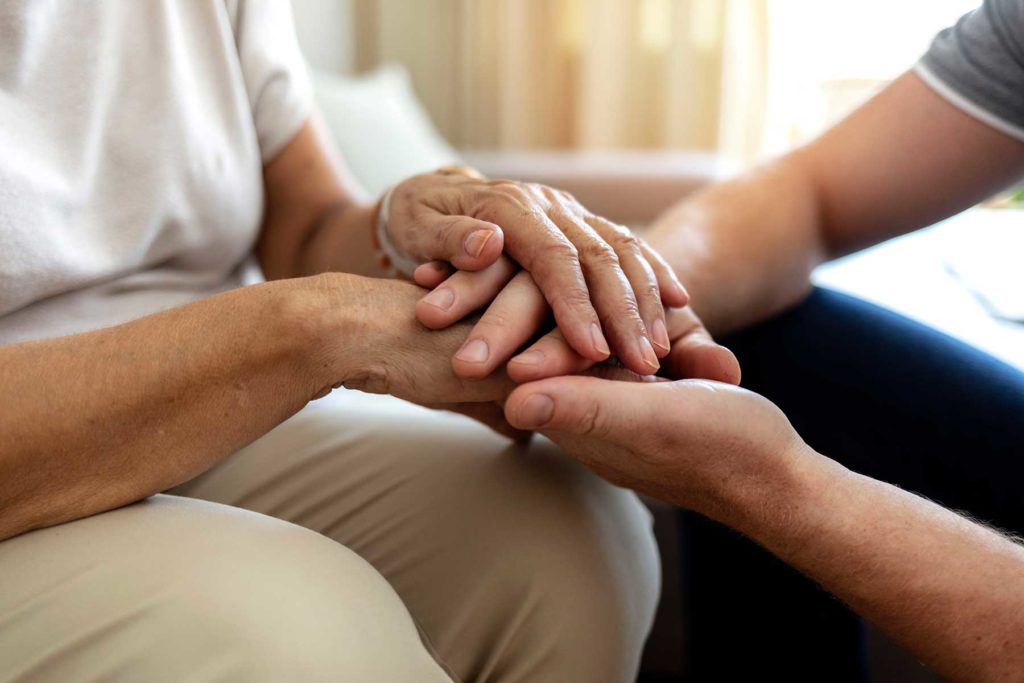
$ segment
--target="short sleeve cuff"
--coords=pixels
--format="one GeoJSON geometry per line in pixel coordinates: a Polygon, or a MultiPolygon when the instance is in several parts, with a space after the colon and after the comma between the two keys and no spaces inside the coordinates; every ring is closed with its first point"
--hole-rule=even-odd
{"type": "Polygon", "coordinates": [[[926,56],[914,66],[913,71],[934,91],[941,97],[957,108],[970,116],[1015,139],[1024,142],[1024,129],[999,115],[981,106],[940,77],[929,63],[926,56]]]}

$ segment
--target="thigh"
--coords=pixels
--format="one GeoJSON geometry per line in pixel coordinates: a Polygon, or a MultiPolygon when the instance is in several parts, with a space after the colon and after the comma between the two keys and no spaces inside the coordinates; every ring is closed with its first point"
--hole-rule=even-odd
{"type": "Polygon", "coordinates": [[[650,517],[632,493],[610,486],[566,458],[548,441],[538,438],[529,445],[516,444],[459,415],[420,408],[397,400],[352,392],[343,392],[315,404],[179,491],[185,494],[237,505],[285,519],[330,536],[360,554],[390,581],[444,661],[461,679],[477,681],[559,680],[573,672],[582,681],[632,681],[658,596],[659,570],[650,517]]]}
{"type": "Polygon", "coordinates": [[[388,583],[362,559],[332,541],[294,525],[243,510],[170,496],[160,496],[117,510],[19,536],[0,544],[0,681],[63,681],[86,680],[162,681],[394,680],[399,681],[450,681],[423,646],[410,616],[388,583]]]}

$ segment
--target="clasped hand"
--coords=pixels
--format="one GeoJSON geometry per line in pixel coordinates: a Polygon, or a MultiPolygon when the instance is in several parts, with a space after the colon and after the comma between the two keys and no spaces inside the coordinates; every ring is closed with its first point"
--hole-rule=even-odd
{"type": "Polygon", "coordinates": [[[614,354],[624,367],[641,376],[659,372],[675,378],[700,377],[730,382],[738,382],[739,369],[731,353],[714,343],[687,305],[688,295],[671,268],[647,243],[627,229],[589,212],[569,194],[542,185],[505,180],[487,180],[469,169],[455,168],[413,177],[395,187],[386,219],[389,239],[405,254],[422,263],[413,276],[417,284],[433,290],[416,304],[417,319],[430,329],[444,329],[484,308],[451,363],[455,374],[466,379],[483,379],[507,364],[507,373],[516,383],[583,371],[614,354]],[[552,322],[558,326],[536,339],[552,322]]]}
{"type": "Polygon", "coordinates": [[[416,177],[397,186],[388,220],[389,238],[420,263],[413,278],[430,293],[403,283],[393,283],[406,311],[414,299],[417,321],[408,316],[399,332],[403,351],[385,362],[387,385],[375,388],[429,405],[465,413],[512,437],[541,430],[573,456],[610,480],[703,511],[722,505],[720,481],[757,480],[800,451],[801,441],[780,411],[767,400],[737,388],[741,371],[733,353],[715,343],[687,303],[687,295],[669,266],[645,243],[625,229],[588,213],[569,195],[539,185],[485,180],[475,175],[446,171],[416,177]],[[614,353],[622,362],[623,368],[593,367],[614,353]]]}
{"type": "MultiPolygon", "coordinates": [[[[715,343],[687,304],[688,296],[672,270],[652,248],[628,230],[590,213],[568,194],[538,184],[486,180],[468,169],[446,169],[414,177],[395,187],[386,220],[388,236],[394,246],[422,264],[413,275],[418,285],[433,290],[415,303],[416,318],[429,329],[441,331],[445,346],[457,335],[463,341],[451,360],[449,384],[456,394],[409,398],[468,413],[509,434],[499,406],[515,384],[563,375],[584,373],[614,354],[628,372],[614,372],[619,379],[659,374],[672,379],[698,378],[737,383],[740,369],[732,353],[715,343]]],[[[389,391],[406,384],[408,376],[389,391]]],[[[421,372],[434,362],[419,365],[421,372]]]]}

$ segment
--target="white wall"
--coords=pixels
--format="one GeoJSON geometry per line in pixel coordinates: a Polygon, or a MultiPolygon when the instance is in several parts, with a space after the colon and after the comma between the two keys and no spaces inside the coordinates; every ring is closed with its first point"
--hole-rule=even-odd
{"type": "Polygon", "coordinates": [[[300,44],[308,62],[315,69],[350,73],[353,67],[355,50],[352,38],[353,24],[353,10],[351,0],[292,0],[296,31],[300,44]]]}

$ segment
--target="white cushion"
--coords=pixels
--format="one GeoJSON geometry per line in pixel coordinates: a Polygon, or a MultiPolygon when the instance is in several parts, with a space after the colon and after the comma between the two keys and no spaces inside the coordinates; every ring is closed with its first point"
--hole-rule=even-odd
{"type": "Polygon", "coordinates": [[[341,154],[349,168],[366,189],[375,196],[391,185],[407,177],[458,161],[458,155],[434,127],[427,113],[413,92],[408,74],[400,66],[384,66],[364,76],[350,77],[320,72],[314,74],[317,102],[341,154]]]}

